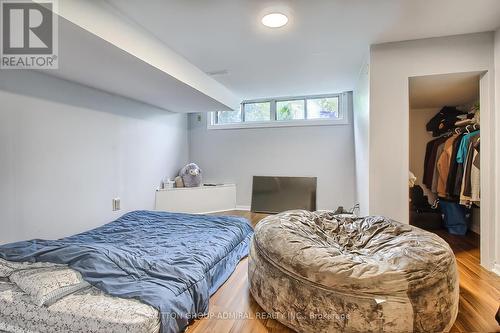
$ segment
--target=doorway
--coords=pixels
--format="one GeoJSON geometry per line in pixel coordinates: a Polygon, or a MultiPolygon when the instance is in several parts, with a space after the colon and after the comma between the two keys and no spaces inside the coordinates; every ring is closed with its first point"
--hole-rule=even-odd
{"type": "Polygon", "coordinates": [[[483,263],[483,250],[488,243],[489,222],[484,212],[489,211],[488,190],[484,191],[484,182],[489,179],[488,168],[481,163],[486,160],[481,153],[488,151],[488,140],[481,140],[481,111],[489,107],[489,95],[484,81],[490,78],[483,72],[467,72],[422,76],[409,78],[409,147],[410,223],[419,227],[434,231],[450,242],[463,242],[480,249],[481,263],[483,263]]]}

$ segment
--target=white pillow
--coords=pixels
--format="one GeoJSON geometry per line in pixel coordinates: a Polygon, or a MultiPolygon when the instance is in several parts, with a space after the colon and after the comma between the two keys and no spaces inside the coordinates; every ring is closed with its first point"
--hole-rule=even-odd
{"type": "Polygon", "coordinates": [[[14,283],[22,290],[31,297],[33,303],[39,306],[48,306],[54,303],[60,299],[74,292],[90,286],[90,284],[83,280],[80,273],[68,267],[51,267],[28,269],[13,272],[9,277],[10,281],[14,283]]]}

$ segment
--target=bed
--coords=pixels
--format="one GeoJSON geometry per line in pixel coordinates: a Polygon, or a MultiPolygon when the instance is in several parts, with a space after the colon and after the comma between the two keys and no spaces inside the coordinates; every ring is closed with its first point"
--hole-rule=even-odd
{"type": "Polygon", "coordinates": [[[38,306],[34,304],[28,295],[13,283],[6,281],[0,281],[0,331],[17,333],[46,332],[83,332],[106,333],[158,333],[160,326],[159,312],[153,307],[133,299],[126,299],[110,296],[95,287],[91,287],[70,294],[49,306],[38,306]]]}
{"type": "MultiPolygon", "coordinates": [[[[103,317],[101,306],[108,310],[114,301],[124,302],[119,307],[129,310],[127,314],[144,313],[137,320],[145,324],[125,323],[116,316],[105,324],[119,332],[182,332],[193,319],[207,314],[209,298],[231,275],[239,261],[248,254],[249,242],[253,232],[247,220],[241,217],[201,215],[145,211],[134,211],[126,214],[113,222],[87,232],[57,240],[29,240],[0,246],[0,257],[8,262],[27,263],[22,265],[53,263],[62,277],[81,278],[84,287],[50,303],[33,304],[34,296],[27,298],[25,294],[32,285],[19,289],[20,283],[34,271],[40,273],[55,268],[39,267],[30,271],[19,269],[1,282],[0,303],[1,310],[0,319],[5,328],[16,323],[12,318],[26,322],[33,322],[32,330],[40,331],[40,327],[35,326],[37,322],[63,322],[56,310],[66,309],[70,314],[64,313],[66,331],[78,331],[85,322],[93,322],[96,318],[77,316],[83,312],[77,304],[94,304],[87,311],[103,317]],[[26,309],[12,312],[14,304],[26,309]],[[4,315],[5,309],[9,309],[10,317],[4,315]],[[13,283],[15,275],[21,277],[13,283]]],[[[30,327],[25,327],[24,331],[30,331],[30,327]]],[[[9,330],[17,331],[10,326],[9,330]]]]}

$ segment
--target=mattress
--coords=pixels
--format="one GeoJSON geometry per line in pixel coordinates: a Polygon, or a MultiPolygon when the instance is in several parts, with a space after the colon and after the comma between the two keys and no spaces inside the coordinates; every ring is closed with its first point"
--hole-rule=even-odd
{"type": "Polygon", "coordinates": [[[239,261],[248,254],[248,247],[253,231],[248,221],[242,217],[201,215],[146,211],[135,211],[126,214],[116,220],[101,227],[76,235],[57,240],[42,240],[38,239],[2,245],[0,247],[0,258],[13,262],[50,263],[68,266],[79,273],[86,282],[109,295],[126,299],[136,299],[157,309],[161,315],[161,333],[175,333],[183,331],[192,320],[208,313],[209,298],[231,275],[239,261]]]}
{"type": "Polygon", "coordinates": [[[133,333],[151,333],[158,332],[160,327],[160,320],[158,310],[137,300],[125,299],[109,296],[94,287],[90,287],[67,296],[49,306],[38,306],[33,303],[28,295],[18,288],[15,284],[8,281],[0,281],[0,331],[29,333],[34,332],[46,333],[61,332],[79,332],[98,333],[102,332],[133,333]]]}

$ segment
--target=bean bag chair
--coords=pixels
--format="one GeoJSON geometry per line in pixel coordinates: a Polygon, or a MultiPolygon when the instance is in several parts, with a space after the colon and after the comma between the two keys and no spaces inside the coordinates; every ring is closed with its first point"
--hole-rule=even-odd
{"type": "Polygon", "coordinates": [[[338,216],[326,211],[314,212],[295,210],[264,218],[256,227],[249,254],[249,281],[251,294],[260,306],[273,318],[299,332],[437,332],[448,331],[455,321],[458,310],[459,290],[455,257],[447,243],[435,234],[379,216],[362,217],[338,216]]]}

